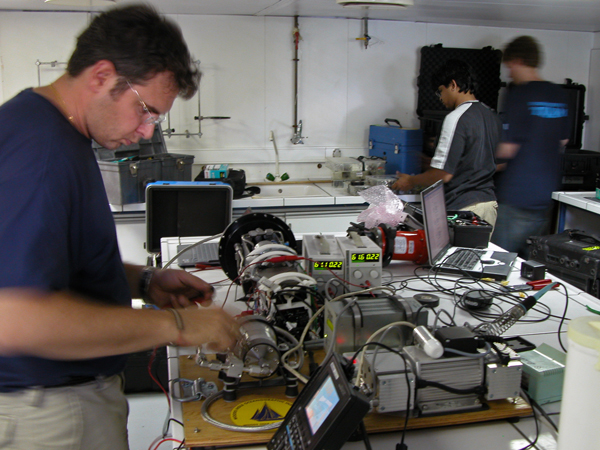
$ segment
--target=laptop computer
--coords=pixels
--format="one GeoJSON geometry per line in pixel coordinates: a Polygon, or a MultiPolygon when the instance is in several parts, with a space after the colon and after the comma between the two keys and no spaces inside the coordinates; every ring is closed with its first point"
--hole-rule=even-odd
{"type": "Polygon", "coordinates": [[[439,272],[456,274],[478,278],[491,278],[497,280],[506,280],[517,257],[517,253],[502,251],[461,247],[455,247],[451,245],[444,191],[443,181],[439,181],[421,192],[421,204],[423,215],[423,221],[430,266],[439,272]]]}
{"type": "MultiPolygon", "coordinates": [[[[192,182],[161,181],[148,184],[146,191],[146,225],[147,229],[146,248],[151,254],[160,252],[162,237],[197,237],[200,241],[202,236],[206,237],[216,235],[223,232],[232,221],[232,204],[233,192],[230,185],[218,181],[210,182],[192,182]]],[[[214,241],[201,244],[181,254],[178,260],[179,267],[193,267],[198,263],[214,265],[219,263],[218,250],[219,243],[214,241]]],[[[187,245],[178,246],[178,252],[184,249],[187,245]]]]}

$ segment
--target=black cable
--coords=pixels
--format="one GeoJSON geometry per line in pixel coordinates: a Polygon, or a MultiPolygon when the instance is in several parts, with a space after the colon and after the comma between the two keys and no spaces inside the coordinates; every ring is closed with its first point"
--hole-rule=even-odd
{"type": "Polygon", "coordinates": [[[557,434],[559,431],[558,427],[556,424],[549,416],[549,414],[532,398],[528,396],[528,399],[532,406],[540,412],[544,418],[545,418],[555,431],[557,434]]]}
{"type": "MultiPolygon", "coordinates": [[[[533,417],[535,422],[536,434],[534,440],[532,441],[526,446],[518,450],[527,450],[534,447],[538,440],[539,436],[540,429],[539,426],[539,421],[536,413],[536,409],[532,408],[533,417]]],[[[529,440],[529,438],[520,430],[516,427],[515,428],[525,439],[529,440]]],[[[528,394],[524,391],[522,391],[522,394],[526,397],[528,401],[532,401],[528,394]]]]}
{"type": "Polygon", "coordinates": [[[460,395],[464,395],[473,394],[482,395],[486,393],[486,387],[483,385],[481,385],[466,389],[460,389],[451,387],[438,382],[424,380],[422,379],[417,379],[417,388],[433,387],[455,394],[460,395]]]}
{"type": "Polygon", "coordinates": [[[372,448],[364,422],[364,420],[362,420],[359,424],[358,428],[361,435],[362,435],[363,441],[367,450],[372,450],[372,448]]]}
{"type": "Polygon", "coordinates": [[[560,322],[558,327],[557,334],[558,340],[562,350],[566,353],[568,352],[562,341],[561,330],[562,327],[566,318],[567,311],[569,302],[569,296],[568,291],[564,284],[560,284],[564,290],[565,294],[565,308],[560,322]]]}
{"type": "Polygon", "coordinates": [[[371,342],[361,345],[355,352],[350,360],[354,361],[359,353],[369,345],[376,345],[381,347],[391,352],[396,354],[401,357],[404,363],[404,369],[405,378],[407,386],[407,400],[405,416],[405,420],[402,432],[401,441],[397,446],[406,447],[404,443],[406,433],[407,429],[410,410],[411,389],[409,376],[408,375],[408,371],[409,365],[406,360],[405,356],[400,352],[384,344],[377,342],[371,342]]]}
{"type": "MultiPolygon", "coordinates": [[[[167,425],[170,425],[171,422],[174,422],[178,424],[182,427],[184,427],[183,423],[180,421],[176,419],[172,418],[170,418],[167,425]]],[[[168,426],[167,428],[167,433],[168,431],[168,426]]],[[[165,435],[166,437],[166,434],[165,435]]]]}

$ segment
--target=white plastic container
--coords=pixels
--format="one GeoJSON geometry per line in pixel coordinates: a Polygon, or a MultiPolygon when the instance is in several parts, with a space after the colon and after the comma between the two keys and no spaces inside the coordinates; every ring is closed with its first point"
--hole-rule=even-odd
{"type": "Polygon", "coordinates": [[[571,320],[568,329],[568,350],[564,383],[563,388],[559,428],[558,450],[600,450],[600,428],[598,424],[598,405],[600,405],[600,316],[585,316],[571,320]]]}

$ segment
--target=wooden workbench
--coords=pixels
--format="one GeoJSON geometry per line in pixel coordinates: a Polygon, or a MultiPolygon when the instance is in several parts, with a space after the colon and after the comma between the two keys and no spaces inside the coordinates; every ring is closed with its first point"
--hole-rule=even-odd
{"type": "MultiPolygon", "coordinates": [[[[215,426],[205,421],[201,414],[202,401],[183,403],[183,416],[185,443],[187,448],[224,447],[264,444],[270,440],[275,430],[256,432],[238,432],[226,430],[215,426]]],[[[527,416],[532,413],[531,407],[519,396],[511,400],[501,400],[488,402],[488,409],[473,412],[450,414],[431,417],[411,418],[408,422],[408,429],[428,428],[472,423],[527,416]]],[[[209,415],[221,423],[233,424],[230,418],[231,411],[239,404],[251,400],[273,398],[294,401],[284,395],[284,386],[258,389],[242,389],[238,391],[238,401],[226,402],[222,399],[216,400],[209,408],[209,415]]],[[[405,420],[402,413],[379,414],[371,413],[364,419],[368,433],[392,432],[403,429],[405,420]]],[[[218,373],[197,366],[193,357],[181,356],[179,359],[180,377],[190,379],[202,378],[208,381],[215,381],[221,390],[222,384],[218,379],[218,373]]]]}

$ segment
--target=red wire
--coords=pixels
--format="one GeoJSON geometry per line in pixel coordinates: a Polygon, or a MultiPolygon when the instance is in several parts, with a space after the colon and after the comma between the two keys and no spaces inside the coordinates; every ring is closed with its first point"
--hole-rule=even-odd
{"type": "Polygon", "coordinates": [[[161,383],[157,380],[152,372],[152,365],[154,362],[156,355],[158,347],[155,347],[151,355],[148,366],[148,371],[149,375],[154,382],[158,385],[165,395],[167,399],[169,411],[171,411],[171,405],[170,398],[168,393],[164,388],[161,383]]]}
{"type": "Polygon", "coordinates": [[[179,444],[183,444],[181,443],[183,442],[173,438],[164,438],[156,444],[156,445],[153,449],[153,450],[157,450],[160,445],[166,442],[172,441],[177,443],[179,444]]]}

